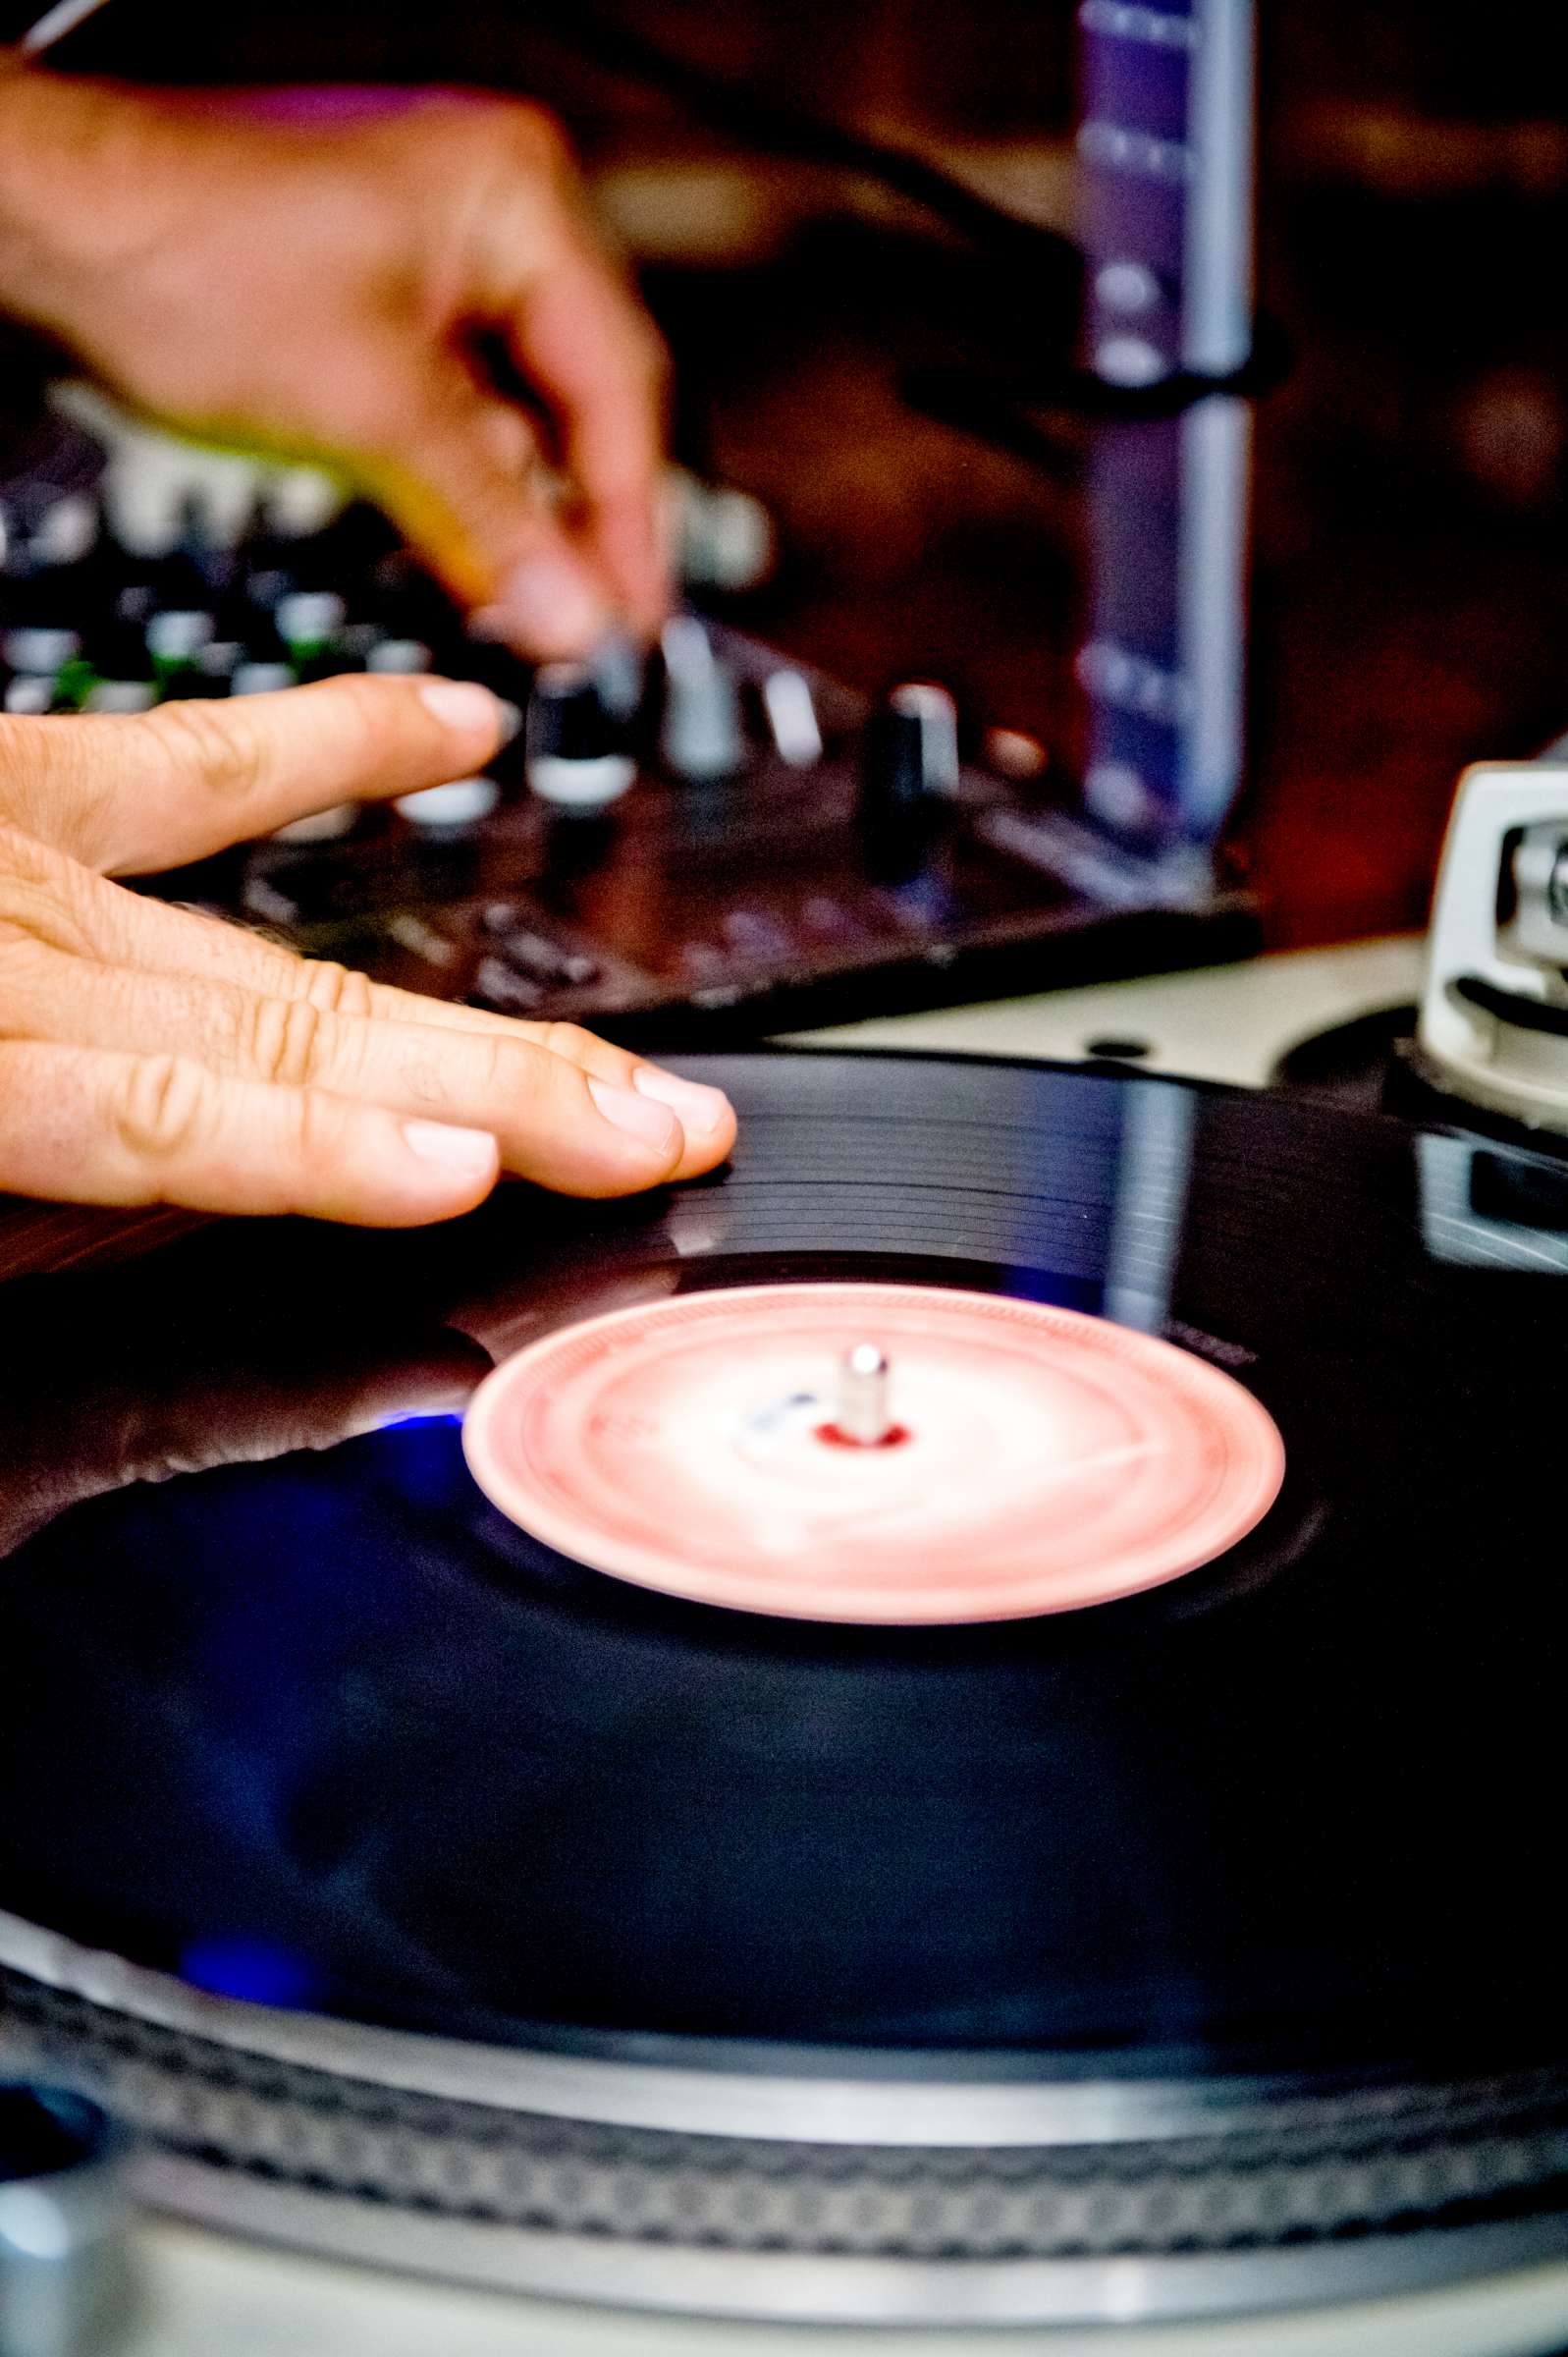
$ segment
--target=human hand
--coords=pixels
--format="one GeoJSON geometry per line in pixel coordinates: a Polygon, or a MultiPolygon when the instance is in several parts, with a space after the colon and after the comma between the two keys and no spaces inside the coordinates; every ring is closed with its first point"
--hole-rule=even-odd
{"type": "Polygon", "coordinates": [[[194,1348],[189,1328],[166,1329],[167,1306],[142,1286],[118,1305],[138,1319],[129,1333],[59,1335],[48,1294],[26,1305],[0,1384],[8,1447],[0,1471],[0,1562],[72,1507],[129,1486],[228,1465],[267,1462],[297,1451],[321,1451],[404,1417],[460,1413],[492,1362],[467,1337],[443,1329],[417,1330],[395,1343],[384,1335],[346,1332],[335,1344],[301,1351],[297,1337],[226,1332],[219,1317],[194,1348]]]}
{"type": "Polygon", "coordinates": [[[678,1262],[611,1270],[584,1294],[582,1272],[503,1274],[499,1284],[449,1305],[402,1298],[312,1323],[302,1347],[292,1295],[261,1286],[259,1299],[239,1300],[176,1255],[66,1279],[67,1299],[58,1298],[59,1274],[44,1257],[27,1283],[14,1280],[5,1290],[7,1350],[0,1362],[0,1426],[8,1441],[0,1462],[0,1562],[73,1506],[126,1487],[229,1465],[259,1464],[301,1451],[319,1452],[406,1418],[461,1414],[475,1390],[500,1360],[564,1320],[669,1298],[678,1287],[678,1262]]]}
{"type": "Polygon", "coordinates": [[[209,436],[330,461],[387,510],[484,627],[537,658],[582,653],[615,622],[649,636],[663,619],[668,596],[657,503],[664,358],[656,335],[598,240],[562,134],[540,108],[472,94],[303,91],[237,96],[154,92],[33,72],[0,73],[0,295],[8,308],[65,341],[111,390],[168,421],[209,436]],[[519,382],[512,399],[483,363],[488,345],[519,382]],[[547,462],[566,477],[566,505],[554,497],[547,462]]]}
{"type": "Polygon", "coordinates": [[[305,1214],[366,1225],[404,1227],[465,1212],[489,1192],[502,1167],[564,1193],[611,1197],[712,1169],[728,1155],[735,1129],[729,1102],[568,1024],[516,1022],[374,984],[356,972],[307,959],[230,925],[121,889],[106,876],[173,867],[344,799],[402,795],[483,764],[501,734],[500,706],[481,686],[445,681],[351,678],[232,703],[171,703],[136,718],[0,719],[0,1188],[62,1200],[124,1205],[169,1202],[204,1211],[305,1214]]]}

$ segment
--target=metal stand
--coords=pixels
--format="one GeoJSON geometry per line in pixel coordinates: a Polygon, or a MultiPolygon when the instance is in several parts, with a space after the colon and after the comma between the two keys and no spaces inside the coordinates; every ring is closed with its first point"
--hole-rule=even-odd
{"type": "Polygon", "coordinates": [[[1175,857],[1209,853],[1241,783],[1250,422],[1248,402],[1223,387],[1251,358],[1253,310],[1254,0],[1196,0],[1158,9],[1121,0],[1082,0],[1084,112],[1078,140],[1082,179],[1082,238],[1087,259],[1087,366],[1105,387],[1149,397],[1142,412],[1097,425],[1090,468],[1090,626],[1078,672],[1092,708],[1084,795],[1089,815],[1131,844],[1175,857]]]}

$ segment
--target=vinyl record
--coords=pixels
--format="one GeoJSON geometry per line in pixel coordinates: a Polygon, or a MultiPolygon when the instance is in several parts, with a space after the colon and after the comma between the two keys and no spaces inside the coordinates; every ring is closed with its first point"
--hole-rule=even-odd
{"type": "MultiPolygon", "coordinates": [[[[513,1187],[460,1228],[402,1237],[215,1224],[128,1262],[15,1278],[0,1289],[8,1445],[0,1505],[0,1948],[14,2026],[149,2122],[167,2198],[344,2249],[570,2290],[582,2234],[613,2296],[827,2315],[1106,2315],[1106,2268],[1133,2252],[1168,2312],[1421,2280],[1560,2245],[1568,2120],[1554,1880],[1562,1790],[1561,1331],[1568,1293],[1568,1165],[1459,1135],[1171,1081],[976,1062],[805,1054],[702,1060],[742,1116],[733,1169],[654,1200],[579,1207],[513,1187]],[[638,1338],[724,1291],[1015,1304],[1020,1323],[1181,1368],[1279,1451],[1251,1503],[1138,1592],[1002,1618],[880,1625],[665,1595],[574,1555],[473,1479],[462,1418],[490,1370],[606,1327],[638,1338]],[[746,2281],[704,2277],[704,2254],[750,2255],[746,2281]],[[943,2261],[945,2290],[896,2275],[943,2261]]],[[[996,1497],[983,1429],[943,1493],[996,1497]]],[[[725,1337],[746,1302],[696,1321],[725,1337]]]]}

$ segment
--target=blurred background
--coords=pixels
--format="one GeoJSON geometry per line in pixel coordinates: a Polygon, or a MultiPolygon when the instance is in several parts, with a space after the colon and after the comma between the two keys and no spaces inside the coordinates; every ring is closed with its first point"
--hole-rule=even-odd
{"type": "MultiPolygon", "coordinates": [[[[779,523],[778,570],[747,605],[748,628],[866,688],[922,671],[950,683],[972,714],[1037,736],[1073,766],[1072,662],[1082,630],[1084,419],[1049,390],[1074,355],[1079,276],[1070,245],[1076,27],[1067,0],[601,0],[390,11],[362,0],[180,12],[118,0],[60,52],[59,67],[174,82],[468,81],[533,94],[563,116],[676,356],[676,454],[697,470],[761,495],[779,523]],[[985,249],[842,162],[839,133],[922,154],[1052,235],[985,249]],[[1040,394],[1027,418],[998,414],[991,389],[1025,378],[1040,394]]],[[[1531,754],[1568,720],[1568,79],[1539,8],[1498,0],[1485,10],[1425,0],[1279,0],[1262,11],[1259,291],[1271,378],[1257,415],[1247,788],[1233,819],[1230,859],[1261,887],[1269,942],[1292,947],[1422,924],[1455,774],[1468,759],[1531,754]]]]}

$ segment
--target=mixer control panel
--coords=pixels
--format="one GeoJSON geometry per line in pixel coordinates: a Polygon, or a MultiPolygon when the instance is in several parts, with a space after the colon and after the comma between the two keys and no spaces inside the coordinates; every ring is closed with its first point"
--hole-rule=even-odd
{"type": "Polygon", "coordinates": [[[913,679],[868,698],[714,619],[680,611],[651,652],[612,642],[589,663],[527,667],[503,647],[477,639],[374,511],[355,507],[307,531],[263,506],[224,538],[184,515],[135,544],[78,500],[12,544],[0,584],[0,699],[11,713],[138,712],[165,698],[241,696],[354,671],[479,678],[518,710],[518,729],[488,769],[381,805],[339,805],[144,888],[229,915],[399,985],[511,1014],[569,1017],[644,1043],[678,1044],[1224,957],[1250,945],[1246,907],[1204,874],[1137,860],[1074,819],[1042,748],[1022,738],[973,736],[943,685],[913,679]]]}

